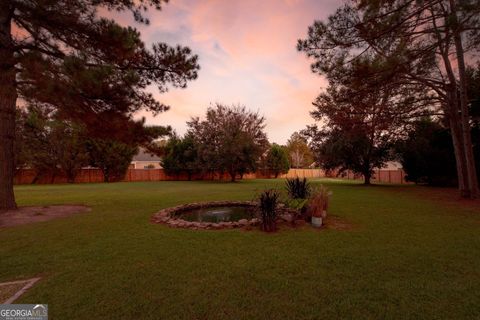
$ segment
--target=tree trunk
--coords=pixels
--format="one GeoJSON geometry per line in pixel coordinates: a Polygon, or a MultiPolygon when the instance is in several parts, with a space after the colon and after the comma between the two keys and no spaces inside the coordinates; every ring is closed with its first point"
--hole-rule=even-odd
{"type": "Polygon", "coordinates": [[[14,150],[15,128],[15,118],[17,94],[16,87],[16,79],[15,62],[12,38],[11,35],[11,19],[14,11],[8,1],[3,1],[0,7],[0,211],[16,209],[16,205],[13,188],[14,170],[14,150]]]}
{"type": "Polygon", "coordinates": [[[101,170],[103,174],[104,182],[106,183],[110,182],[110,174],[108,169],[103,169],[101,170]]]}
{"type": "Polygon", "coordinates": [[[75,179],[77,174],[77,170],[75,169],[69,169],[64,172],[66,172],[67,180],[68,183],[75,183],[75,179]]]}
{"type": "Polygon", "coordinates": [[[50,184],[54,184],[56,176],[57,175],[56,170],[52,170],[51,175],[50,184]]]}
{"type": "Polygon", "coordinates": [[[456,164],[458,184],[458,187],[461,197],[466,198],[470,198],[470,190],[467,179],[467,175],[466,162],[464,148],[463,138],[460,127],[459,122],[456,104],[456,102],[452,101],[453,106],[450,104],[448,112],[449,123],[452,139],[456,164]]]}
{"type": "Polygon", "coordinates": [[[364,176],[364,185],[371,185],[371,174],[370,170],[367,174],[367,172],[363,174],[364,176]]]}
{"type": "Polygon", "coordinates": [[[464,56],[464,52],[461,35],[461,26],[458,25],[458,20],[456,12],[456,5],[455,0],[450,0],[451,9],[455,27],[454,34],[454,39],[457,59],[458,67],[460,90],[460,104],[461,118],[462,134],[466,164],[467,179],[470,188],[470,198],[477,198],[479,194],[479,190],[472,142],[471,136],[470,115],[469,117],[466,77],[465,63],[464,56]]]}
{"type": "MultiPolygon", "coordinates": [[[[448,80],[445,87],[447,97],[444,106],[449,117],[450,127],[452,135],[452,139],[456,161],[458,179],[460,196],[464,198],[471,198],[471,187],[468,176],[468,169],[465,149],[467,146],[464,139],[462,121],[460,113],[462,109],[461,103],[461,99],[458,95],[458,90],[457,81],[450,59],[450,41],[446,42],[446,37],[445,39],[441,37],[439,32],[436,32],[439,43],[439,47],[438,48],[443,61],[448,80]]],[[[451,13],[446,12],[444,16],[445,21],[450,21],[452,17],[451,13]]],[[[450,3],[452,13],[455,12],[455,3],[451,0],[450,3]]],[[[455,33],[455,30],[451,30],[452,23],[449,23],[449,28],[444,32],[455,33]]],[[[456,21],[456,14],[454,17],[456,21]]]]}
{"type": "Polygon", "coordinates": [[[236,172],[234,171],[230,171],[229,173],[231,178],[231,182],[235,182],[236,174],[236,172]]]}

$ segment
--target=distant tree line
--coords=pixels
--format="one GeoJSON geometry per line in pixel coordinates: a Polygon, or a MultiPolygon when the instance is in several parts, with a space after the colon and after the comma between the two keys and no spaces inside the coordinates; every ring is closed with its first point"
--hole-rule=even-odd
{"type": "Polygon", "coordinates": [[[228,174],[232,182],[248,173],[254,172],[260,168],[270,170],[274,176],[288,172],[290,165],[286,148],[275,144],[270,145],[264,131],[265,125],[265,118],[257,113],[249,111],[243,106],[228,106],[217,104],[208,108],[205,119],[193,118],[187,123],[188,131],[182,138],[174,134],[166,145],[162,165],[169,175],[187,174],[190,180],[194,174],[228,174]]]}
{"type": "Polygon", "coordinates": [[[313,162],[312,154],[304,138],[299,133],[294,133],[286,146],[270,144],[264,131],[265,125],[264,117],[241,106],[228,106],[217,104],[208,108],[205,119],[193,118],[188,123],[188,132],[183,136],[179,136],[168,127],[145,126],[144,119],[136,122],[121,130],[115,122],[105,123],[104,128],[97,133],[86,129],[84,124],[65,119],[54,109],[42,108],[32,104],[17,110],[16,123],[15,167],[17,171],[24,169],[31,169],[35,171],[34,183],[45,176],[53,180],[60,175],[66,176],[68,182],[73,182],[81,168],[88,167],[98,168],[102,171],[105,183],[123,179],[133,157],[141,146],[148,152],[162,156],[162,165],[167,174],[174,176],[185,174],[189,180],[195,175],[228,174],[232,182],[246,174],[262,170],[276,178],[290,169],[292,158],[297,167],[302,167],[313,162]],[[171,135],[167,142],[159,143],[157,139],[167,134],[171,135]],[[109,127],[114,128],[117,132],[103,134],[109,127]]]}
{"type": "MultiPolygon", "coordinates": [[[[397,115],[403,110],[398,104],[398,99],[390,105],[384,99],[381,105],[376,106],[373,102],[363,105],[367,108],[363,109],[361,99],[352,100],[348,98],[352,83],[345,89],[344,98],[330,86],[326,92],[319,96],[315,104],[317,109],[311,113],[316,119],[326,121],[328,127],[320,129],[316,126],[311,126],[302,131],[302,135],[307,139],[318,164],[326,170],[336,170],[340,173],[349,170],[364,177],[368,185],[376,167],[381,169],[387,161],[395,160],[400,162],[405,172],[407,181],[438,186],[458,186],[457,168],[452,136],[447,117],[442,114],[436,114],[427,108],[420,113],[413,113],[398,120],[390,117],[394,110],[397,115]]],[[[470,122],[470,130],[472,137],[472,144],[476,165],[480,167],[480,65],[475,68],[468,67],[467,75],[470,122]]],[[[423,110],[412,103],[404,106],[409,110],[423,110]]],[[[349,73],[350,80],[357,76],[353,73],[349,73]]],[[[358,99],[361,90],[354,93],[358,99]]],[[[480,179],[480,175],[477,171],[477,179],[480,179]]],[[[377,92],[376,97],[382,96],[377,92]]]]}
{"type": "Polygon", "coordinates": [[[123,130],[122,139],[111,136],[92,135],[90,131],[86,130],[84,125],[69,120],[61,119],[56,111],[46,112],[46,108],[37,108],[32,105],[27,108],[18,110],[16,117],[16,126],[15,165],[16,171],[27,168],[35,170],[34,184],[38,179],[46,176],[52,179],[61,174],[66,176],[68,182],[73,183],[80,169],[89,166],[98,168],[102,171],[105,182],[111,182],[123,179],[133,157],[138,152],[138,147],[142,146],[154,152],[159,151],[154,142],[158,137],[166,134],[170,129],[162,127],[144,127],[144,120],[137,121],[135,125],[123,130]]]}

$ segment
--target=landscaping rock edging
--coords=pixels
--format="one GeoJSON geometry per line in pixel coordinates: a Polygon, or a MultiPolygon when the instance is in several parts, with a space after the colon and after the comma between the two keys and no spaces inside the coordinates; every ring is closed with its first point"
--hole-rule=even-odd
{"type": "MultiPolygon", "coordinates": [[[[161,224],[165,224],[170,227],[177,228],[182,228],[196,230],[214,230],[240,228],[250,227],[259,225],[261,221],[259,218],[254,218],[249,220],[243,219],[237,221],[213,223],[211,222],[201,222],[187,221],[179,218],[178,214],[185,211],[199,209],[207,207],[241,206],[256,207],[259,205],[255,202],[249,201],[214,201],[212,202],[206,202],[186,204],[163,209],[152,216],[151,221],[152,223],[161,224]]],[[[287,208],[280,208],[279,219],[288,222],[292,221],[295,214],[296,214],[296,210],[287,208]]]]}

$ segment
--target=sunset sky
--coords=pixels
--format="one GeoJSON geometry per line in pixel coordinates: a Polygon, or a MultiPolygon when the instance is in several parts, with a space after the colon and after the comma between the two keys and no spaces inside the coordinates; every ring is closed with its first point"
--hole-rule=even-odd
{"type": "Polygon", "coordinates": [[[155,117],[147,113],[138,114],[146,117],[149,124],[171,125],[178,133],[183,134],[187,128],[185,122],[192,116],[203,116],[209,105],[216,102],[227,104],[242,104],[251,110],[258,111],[266,117],[268,138],[272,142],[285,143],[292,133],[302,129],[313,121],[310,117],[311,103],[319,92],[326,86],[326,81],[317,75],[311,73],[308,60],[303,54],[296,51],[296,40],[306,36],[307,28],[316,19],[324,19],[340,5],[341,1],[329,0],[249,0],[237,1],[215,0],[172,0],[160,11],[149,10],[148,16],[151,22],[148,26],[135,24],[130,16],[122,15],[118,18],[123,23],[134,25],[140,30],[145,43],[165,42],[171,45],[179,44],[190,47],[199,57],[200,70],[198,79],[190,83],[186,89],[173,89],[166,94],[161,95],[152,87],[157,99],[171,106],[171,110],[155,117]]]}

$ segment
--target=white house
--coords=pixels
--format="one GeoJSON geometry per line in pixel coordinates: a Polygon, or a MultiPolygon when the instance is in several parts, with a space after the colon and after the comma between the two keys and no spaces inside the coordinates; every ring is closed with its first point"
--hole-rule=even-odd
{"type": "Polygon", "coordinates": [[[161,157],[158,156],[150,153],[146,150],[140,147],[138,153],[134,156],[131,163],[130,168],[135,169],[162,169],[161,161],[161,157]]]}

